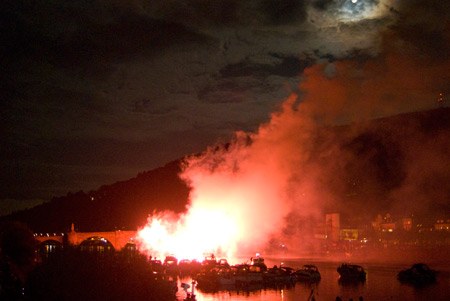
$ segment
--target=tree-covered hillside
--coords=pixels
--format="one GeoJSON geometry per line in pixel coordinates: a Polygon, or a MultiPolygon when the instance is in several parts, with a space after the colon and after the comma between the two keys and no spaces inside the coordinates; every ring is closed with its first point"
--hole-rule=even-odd
{"type": "MultiPolygon", "coordinates": [[[[308,149],[308,156],[298,168],[296,175],[298,182],[310,181],[320,196],[317,201],[324,212],[339,212],[346,216],[357,215],[366,220],[381,212],[389,212],[401,215],[416,213],[433,216],[450,214],[450,129],[450,108],[441,108],[435,110],[405,114],[343,126],[317,129],[304,147],[308,149]]],[[[69,230],[73,222],[77,231],[107,231],[115,229],[135,230],[145,224],[147,216],[155,211],[171,210],[177,212],[183,212],[188,201],[189,189],[179,177],[181,159],[156,169],[140,173],[134,178],[101,187],[96,191],[71,193],[61,197],[55,197],[51,201],[30,209],[13,213],[2,218],[22,221],[35,232],[61,232],[69,230]]]]}

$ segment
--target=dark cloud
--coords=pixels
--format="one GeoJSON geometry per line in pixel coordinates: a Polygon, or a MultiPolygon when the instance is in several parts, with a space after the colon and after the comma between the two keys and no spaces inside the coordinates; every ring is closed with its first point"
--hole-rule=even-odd
{"type": "Polygon", "coordinates": [[[276,75],[284,77],[295,77],[300,75],[307,66],[311,65],[311,61],[306,59],[304,60],[299,57],[289,56],[285,56],[284,54],[270,53],[269,55],[277,59],[277,63],[269,65],[257,64],[252,63],[247,60],[234,64],[228,65],[221,69],[220,73],[223,78],[234,77],[251,76],[262,77],[267,77],[272,75],[276,75]]]}
{"type": "Polygon", "coordinates": [[[449,53],[447,50],[450,45],[449,28],[450,17],[445,12],[450,9],[450,4],[446,1],[435,1],[432,3],[426,3],[422,1],[411,1],[410,3],[402,2],[399,21],[391,28],[396,34],[395,38],[401,41],[408,43],[408,47],[416,48],[422,55],[427,55],[427,59],[434,60],[449,61],[449,53]]]}
{"type": "Polygon", "coordinates": [[[306,5],[307,1],[301,0],[302,1],[294,0],[279,1],[275,0],[269,0],[267,1],[261,1],[261,7],[264,14],[265,14],[269,24],[276,25],[294,23],[300,23],[305,20],[307,15],[306,10],[306,5]]]}
{"type": "Polygon", "coordinates": [[[363,1],[209,1],[88,0],[82,1],[5,1],[0,4],[1,43],[0,72],[2,129],[0,135],[4,145],[1,151],[2,176],[10,188],[1,197],[48,198],[65,190],[89,189],[131,176],[143,169],[150,169],[193,152],[197,152],[219,139],[227,139],[237,130],[253,131],[269,119],[271,111],[293,92],[303,93],[299,102],[308,103],[307,110],[315,121],[326,123],[345,123],[356,118],[365,119],[432,107],[436,93],[448,87],[449,39],[448,5],[445,0],[432,2],[383,0],[363,1]],[[21,185],[29,187],[20,193],[14,193],[21,185]]]}
{"type": "Polygon", "coordinates": [[[216,86],[206,87],[200,90],[198,94],[199,100],[210,103],[237,103],[245,101],[244,95],[246,88],[241,86],[237,82],[233,81],[223,81],[216,86]],[[220,94],[216,92],[220,88],[220,94]]]}
{"type": "Polygon", "coordinates": [[[3,40],[7,58],[14,60],[31,59],[47,63],[54,68],[81,69],[86,72],[92,72],[99,76],[103,76],[110,71],[106,64],[138,57],[153,57],[173,45],[183,45],[202,41],[205,37],[198,33],[192,32],[183,25],[139,14],[132,10],[119,7],[112,2],[103,5],[97,1],[78,3],[64,1],[60,3],[44,2],[37,3],[24,1],[19,4],[14,2],[6,2],[1,12],[4,22],[4,35],[3,40]]]}
{"type": "Polygon", "coordinates": [[[140,8],[146,13],[156,18],[168,20],[183,24],[189,24],[192,26],[207,26],[211,25],[218,26],[233,26],[240,22],[240,17],[242,6],[243,6],[241,1],[231,0],[230,1],[224,0],[208,0],[204,1],[200,0],[195,0],[193,1],[176,1],[172,2],[162,1],[137,1],[140,8]]]}
{"type": "Polygon", "coordinates": [[[132,111],[140,113],[149,113],[153,115],[165,115],[176,110],[177,109],[175,105],[167,104],[162,106],[157,104],[157,100],[148,98],[144,98],[136,100],[135,100],[132,106],[132,111]]]}
{"type": "Polygon", "coordinates": [[[208,27],[210,26],[218,28],[229,27],[233,28],[245,26],[253,26],[280,25],[292,23],[300,23],[304,21],[307,15],[306,10],[308,1],[303,0],[299,1],[292,0],[282,1],[271,0],[267,1],[257,0],[252,1],[220,0],[219,1],[213,0],[204,1],[200,0],[192,1],[178,1],[174,3],[163,1],[138,1],[141,8],[146,13],[154,17],[169,20],[196,27],[208,27]]]}
{"type": "Polygon", "coordinates": [[[313,1],[313,7],[320,10],[325,10],[330,6],[333,4],[334,0],[315,0],[317,1],[313,1]]]}

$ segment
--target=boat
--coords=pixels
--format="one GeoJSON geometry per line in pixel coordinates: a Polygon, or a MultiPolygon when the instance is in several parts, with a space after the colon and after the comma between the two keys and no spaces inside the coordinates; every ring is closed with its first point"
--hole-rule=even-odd
{"type": "Polygon", "coordinates": [[[199,286],[205,288],[212,288],[222,286],[227,286],[236,284],[236,275],[237,269],[234,267],[218,266],[209,270],[205,270],[195,276],[195,280],[197,281],[199,286]]]}
{"type": "Polygon", "coordinates": [[[237,269],[233,267],[227,266],[229,267],[220,267],[217,269],[216,276],[217,281],[220,286],[224,286],[235,285],[236,281],[236,275],[237,269]]]}
{"type": "Polygon", "coordinates": [[[236,282],[235,280],[236,285],[262,284],[263,282],[263,273],[260,266],[257,266],[245,264],[241,264],[234,266],[236,269],[236,282]]]}
{"type": "Polygon", "coordinates": [[[193,276],[194,276],[201,272],[202,268],[202,262],[199,261],[195,259],[193,259],[192,261],[191,259],[190,268],[191,266],[190,275],[193,276]]]}
{"type": "Polygon", "coordinates": [[[398,273],[397,278],[401,281],[419,285],[423,284],[434,283],[436,280],[437,271],[430,269],[427,264],[421,263],[415,263],[411,268],[403,270],[398,273]]]}
{"type": "Polygon", "coordinates": [[[214,254],[209,255],[211,256],[205,256],[205,258],[202,262],[201,264],[202,266],[202,270],[204,270],[206,271],[214,269],[217,265],[218,263],[216,258],[214,254]]]}
{"type": "Polygon", "coordinates": [[[345,263],[340,266],[339,266],[337,270],[340,275],[340,280],[358,281],[362,281],[366,280],[366,273],[363,267],[358,265],[348,264],[345,263]]]}
{"type": "Polygon", "coordinates": [[[192,273],[192,265],[191,260],[187,259],[183,259],[179,261],[178,266],[179,271],[181,275],[191,275],[192,273]]]}
{"type": "MultiPolygon", "coordinates": [[[[187,259],[181,259],[178,264],[178,268],[180,275],[185,276],[194,276],[201,272],[203,267],[201,262],[195,259],[191,260],[187,259]]],[[[211,269],[215,266],[211,266],[207,269],[211,269]]]]}
{"type": "Polygon", "coordinates": [[[211,269],[207,270],[203,270],[195,276],[192,278],[198,283],[198,287],[203,288],[213,288],[218,286],[219,284],[217,280],[216,273],[212,270],[214,269],[211,269]]]}
{"type": "Polygon", "coordinates": [[[161,261],[162,260],[152,259],[150,262],[152,272],[155,276],[160,275],[162,275],[164,272],[164,268],[161,261]]]}
{"type": "Polygon", "coordinates": [[[297,281],[320,281],[321,279],[321,275],[318,269],[315,265],[303,265],[303,267],[299,269],[298,269],[293,273],[295,276],[297,281]]]}
{"type": "Polygon", "coordinates": [[[178,261],[176,257],[174,256],[168,255],[170,256],[166,256],[163,265],[166,273],[173,274],[177,273],[179,272],[178,267],[178,261]]]}
{"type": "Polygon", "coordinates": [[[295,283],[296,279],[295,275],[293,274],[294,270],[294,269],[287,267],[277,267],[276,264],[273,268],[269,268],[264,274],[264,283],[270,285],[270,284],[291,283],[295,283]]]}
{"type": "Polygon", "coordinates": [[[228,259],[223,258],[221,259],[217,262],[217,266],[220,267],[230,267],[230,265],[227,260],[228,259]]]}
{"type": "Polygon", "coordinates": [[[256,257],[257,258],[251,258],[250,261],[251,261],[251,265],[260,267],[261,271],[263,272],[267,271],[267,267],[264,261],[264,258],[260,257],[258,253],[256,257]]]}

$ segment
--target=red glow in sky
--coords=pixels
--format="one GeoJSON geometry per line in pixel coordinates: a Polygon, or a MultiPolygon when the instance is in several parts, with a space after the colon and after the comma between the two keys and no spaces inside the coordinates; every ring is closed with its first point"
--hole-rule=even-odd
{"type": "Polygon", "coordinates": [[[296,148],[303,135],[296,135],[294,139],[286,139],[299,124],[292,107],[295,102],[295,96],[286,101],[282,112],[273,115],[270,123],[261,126],[258,133],[250,137],[243,133],[237,133],[234,142],[227,148],[212,148],[199,157],[189,158],[181,176],[192,188],[190,197],[191,201],[186,213],[180,216],[173,216],[173,214],[162,214],[151,216],[146,226],[139,232],[141,240],[140,249],[155,257],[161,258],[172,253],[180,259],[202,259],[205,253],[211,253],[231,259],[237,255],[259,253],[271,236],[282,228],[284,219],[290,210],[289,199],[287,194],[292,163],[301,158],[301,152],[296,148]]]}

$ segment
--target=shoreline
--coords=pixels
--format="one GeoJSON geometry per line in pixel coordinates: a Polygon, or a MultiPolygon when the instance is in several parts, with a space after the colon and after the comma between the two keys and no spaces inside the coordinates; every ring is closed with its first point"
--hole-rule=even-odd
{"type": "Polygon", "coordinates": [[[292,261],[309,262],[307,261],[324,262],[332,262],[341,263],[346,262],[366,264],[374,264],[381,265],[386,264],[404,266],[409,266],[415,263],[425,263],[432,268],[444,268],[450,270],[450,246],[435,248],[420,248],[398,249],[391,248],[379,249],[367,249],[355,251],[350,253],[338,252],[323,254],[299,252],[290,252],[286,254],[265,254],[263,257],[269,262],[292,261]]]}

